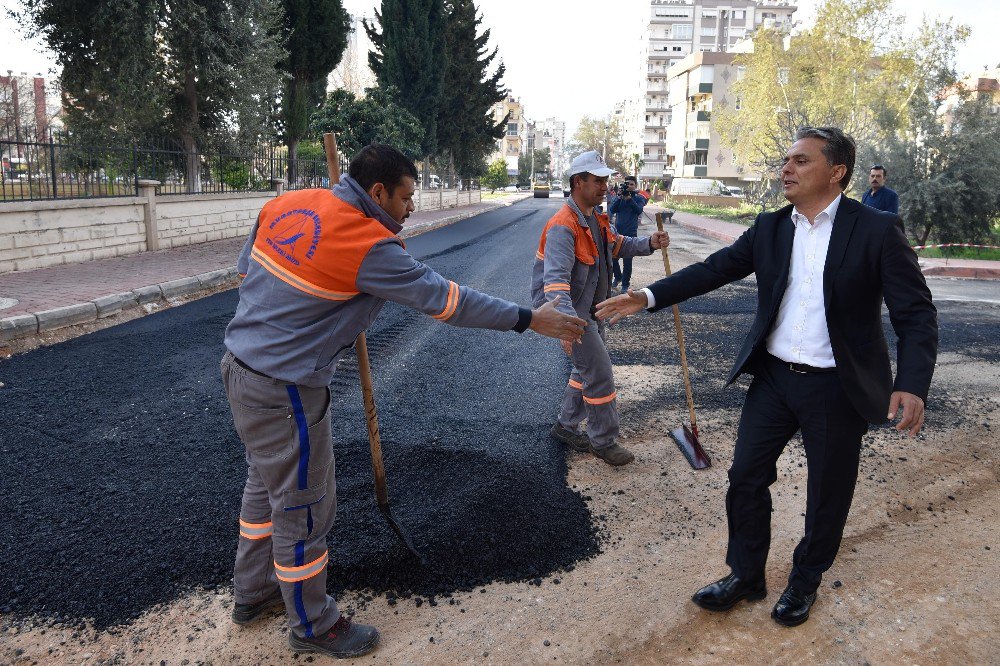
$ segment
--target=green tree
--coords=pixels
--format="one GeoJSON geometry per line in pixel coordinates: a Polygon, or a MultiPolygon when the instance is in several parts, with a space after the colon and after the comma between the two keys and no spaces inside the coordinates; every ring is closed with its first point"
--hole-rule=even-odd
{"type": "MultiPolygon", "coordinates": [[[[734,63],[744,74],[731,86],[731,94],[741,103],[715,106],[713,120],[724,141],[733,148],[739,161],[764,171],[766,179],[771,177],[799,127],[831,125],[844,129],[861,146],[880,146],[912,122],[910,102],[942,76],[943,62],[934,61],[967,36],[968,29],[948,22],[924,26],[915,36],[900,36],[899,16],[891,11],[891,0],[827,0],[819,6],[816,24],[809,30],[790,38],[781,31],[762,29],[755,34],[754,51],[737,57],[734,63]]],[[[763,185],[762,193],[772,189],[763,185]]]]}
{"type": "Polygon", "coordinates": [[[281,8],[271,0],[137,0],[125,3],[102,0],[22,0],[21,24],[41,35],[62,69],[60,79],[68,128],[82,135],[105,139],[134,140],[149,137],[175,137],[185,154],[188,191],[200,191],[201,178],[200,146],[222,142],[235,133],[237,122],[268,115],[268,106],[261,101],[272,99],[281,79],[276,67],[284,48],[275,31],[281,8]]]}
{"type": "Polygon", "coordinates": [[[490,164],[482,180],[482,184],[490,188],[491,192],[504,187],[509,183],[506,160],[498,159],[490,164]]]}
{"type": "Polygon", "coordinates": [[[535,149],[531,152],[521,154],[518,159],[518,185],[529,185],[534,174],[549,170],[551,161],[550,149],[546,147],[547,148],[535,149]]]}
{"type": "Polygon", "coordinates": [[[342,89],[332,91],[321,108],[313,114],[311,122],[312,135],[318,139],[324,132],[332,132],[337,136],[338,146],[343,154],[352,156],[365,146],[374,143],[385,143],[393,146],[412,159],[416,159],[421,153],[422,128],[417,118],[396,103],[398,93],[394,89],[368,88],[365,97],[357,98],[351,93],[342,89]]]}
{"type": "Polygon", "coordinates": [[[486,30],[476,35],[482,20],[477,11],[473,0],[447,0],[445,6],[447,19],[444,40],[447,57],[446,85],[443,89],[438,118],[439,135],[438,140],[439,151],[448,154],[458,174],[468,183],[471,176],[480,174],[485,166],[484,157],[493,151],[496,140],[502,137],[506,128],[506,119],[499,123],[494,122],[491,110],[494,104],[504,99],[507,90],[500,83],[505,71],[504,65],[500,62],[492,76],[489,71],[497,54],[496,50],[489,52],[487,48],[490,32],[486,30]]]}
{"type": "Polygon", "coordinates": [[[311,115],[324,103],[327,76],[339,63],[345,50],[350,29],[350,19],[340,0],[283,0],[284,12],[282,35],[287,45],[286,55],[279,64],[286,77],[282,95],[282,117],[285,141],[288,148],[288,176],[290,183],[296,179],[297,144],[308,133],[311,115]]]}
{"type": "Polygon", "coordinates": [[[416,118],[423,129],[421,152],[424,157],[424,183],[428,182],[427,166],[430,157],[438,152],[439,132],[438,125],[444,77],[448,65],[444,42],[446,19],[443,0],[382,0],[381,11],[376,11],[377,27],[365,21],[365,28],[374,49],[369,55],[369,63],[380,87],[385,88],[392,87],[397,91],[396,101],[416,118]]]}
{"type": "Polygon", "coordinates": [[[917,131],[905,136],[892,139],[883,159],[900,200],[900,213],[912,238],[921,246],[931,239],[941,243],[980,242],[990,239],[995,225],[1000,222],[1000,141],[984,141],[983,137],[1000,137],[1000,116],[991,112],[989,100],[968,99],[952,110],[947,122],[942,122],[937,113],[940,101],[932,99],[921,116],[917,131]]]}

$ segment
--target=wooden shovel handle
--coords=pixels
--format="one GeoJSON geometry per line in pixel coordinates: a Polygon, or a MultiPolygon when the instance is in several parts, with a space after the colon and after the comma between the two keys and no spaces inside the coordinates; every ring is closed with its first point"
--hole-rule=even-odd
{"type": "MultiPolygon", "coordinates": [[[[682,367],[683,376],[690,419],[693,432],[697,433],[692,387],[690,382],[683,334],[678,307],[675,303],[672,308],[682,367]]],[[[672,273],[666,247],[662,247],[661,252],[666,275],[670,277],[672,273]]],[[[664,231],[663,214],[658,212],[655,216],[658,231],[664,231]]]]}
{"type": "MultiPolygon", "coordinates": [[[[360,380],[364,402],[373,468],[377,503],[381,506],[388,506],[388,497],[386,479],[381,449],[377,412],[375,405],[370,365],[365,334],[363,330],[357,337],[355,346],[358,362],[360,380]]],[[[325,133],[323,137],[329,176],[332,185],[340,182],[340,169],[335,134],[325,133]]]]}

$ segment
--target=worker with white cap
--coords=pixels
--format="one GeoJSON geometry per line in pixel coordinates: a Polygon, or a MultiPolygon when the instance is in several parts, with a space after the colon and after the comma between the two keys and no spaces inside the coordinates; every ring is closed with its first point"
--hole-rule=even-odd
{"type": "Polygon", "coordinates": [[[591,452],[613,466],[626,465],[634,459],[633,454],[616,442],[619,429],[619,415],[611,362],[605,342],[605,327],[593,318],[594,306],[609,296],[612,260],[621,257],[646,256],[670,243],[666,232],[654,232],[652,236],[635,238],[623,236],[612,227],[607,216],[594,211],[606,194],[608,178],[615,171],[606,165],[599,152],[591,150],[580,155],[572,162],[569,172],[571,194],[566,203],[547,223],[540,238],[533,270],[532,297],[535,308],[563,294],[556,307],[564,313],[581,317],[589,323],[579,343],[563,342],[563,349],[572,359],[573,365],[557,422],[550,431],[553,437],[579,452],[591,452]],[[580,426],[585,417],[587,421],[586,433],[581,432],[580,426]]]}

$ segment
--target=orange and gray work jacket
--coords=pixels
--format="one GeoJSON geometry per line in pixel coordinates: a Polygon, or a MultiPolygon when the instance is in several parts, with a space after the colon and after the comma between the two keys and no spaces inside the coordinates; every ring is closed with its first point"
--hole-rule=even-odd
{"type": "Polygon", "coordinates": [[[312,387],[328,386],[341,356],[353,345],[356,337],[374,321],[387,299],[411,307],[451,325],[523,332],[530,324],[532,311],[449,281],[408,254],[397,234],[401,229],[349,175],[331,190],[315,189],[289,192],[265,204],[239,258],[238,271],[245,275],[235,316],[225,331],[225,345],[241,362],[272,378],[312,387]]]}
{"type": "Polygon", "coordinates": [[[591,319],[600,273],[600,261],[604,261],[610,275],[612,259],[649,255],[653,251],[649,237],[631,237],[620,235],[610,223],[607,215],[595,214],[600,232],[604,239],[605,256],[600,259],[598,247],[585,217],[571,197],[565,205],[549,220],[540,237],[532,274],[532,301],[536,308],[562,293],[562,298],[556,307],[561,311],[587,320],[591,319]]]}

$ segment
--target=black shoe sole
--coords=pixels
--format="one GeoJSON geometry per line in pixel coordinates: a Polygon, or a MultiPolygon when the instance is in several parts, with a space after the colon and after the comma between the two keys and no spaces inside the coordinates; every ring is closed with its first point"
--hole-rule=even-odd
{"type": "Polygon", "coordinates": [[[809,615],[808,613],[803,617],[797,619],[791,620],[786,620],[779,617],[772,610],[771,616],[777,624],[787,627],[793,627],[801,625],[809,619],[809,615]]]}
{"type": "Polygon", "coordinates": [[[550,431],[550,437],[564,444],[572,450],[577,452],[584,453],[590,452],[590,448],[589,443],[585,446],[581,448],[581,445],[577,445],[570,438],[565,438],[550,431]]]}
{"type": "Polygon", "coordinates": [[[756,602],[765,599],[767,595],[767,591],[766,590],[749,592],[736,598],[729,604],[722,606],[715,606],[707,605],[697,600],[694,595],[691,601],[704,610],[715,612],[721,612],[729,610],[742,600],[749,602],[756,602]]]}
{"type": "Polygon", "coordinates": [[[291,633],[289,640],[289,646],[295,651],[301,653],[318,653],[337,658],[357,658],[368,654],[377,648],[380,642],[380,634],[376,634],[373,640],[366,644],[354,650],[348,651],[338,651],[326,649],[312,644],[297,641],[298,637],[291,633]]]}

